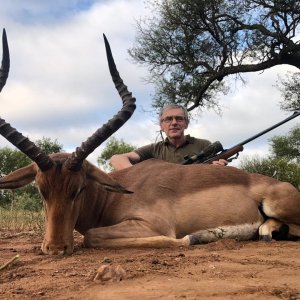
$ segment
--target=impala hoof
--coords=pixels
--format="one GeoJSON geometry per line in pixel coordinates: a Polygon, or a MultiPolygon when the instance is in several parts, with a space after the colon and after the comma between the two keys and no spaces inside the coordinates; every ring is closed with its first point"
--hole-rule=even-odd
{"type": "Polygon", "coordinates": [[[259,240],[267,242],[271,242],[272,240],[272,236],[268,235],[260,235],[259,238],[259,240]]]}

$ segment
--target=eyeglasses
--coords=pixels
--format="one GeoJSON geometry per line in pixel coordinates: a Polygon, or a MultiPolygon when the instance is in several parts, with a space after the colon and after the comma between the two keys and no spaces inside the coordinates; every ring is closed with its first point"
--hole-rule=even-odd
{"type": "Polygon", "coordinates": [[[164,118],[161,121],[165,123],[171,123],[175,118],[176,122],[181,123],[185,121],[185,117],[183,116],[168,116],[164,118]]]}

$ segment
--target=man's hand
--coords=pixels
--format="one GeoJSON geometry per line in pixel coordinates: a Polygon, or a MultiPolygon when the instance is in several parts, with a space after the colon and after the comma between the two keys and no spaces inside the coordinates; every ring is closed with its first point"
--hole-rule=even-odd
{"type": "Polygon", "coordinates": [[[226,166],[228,163],[229,162],[223,159],[219,159],[221,160],[213,161],[212,164],[215,165],[222,166],[226,166]]]}

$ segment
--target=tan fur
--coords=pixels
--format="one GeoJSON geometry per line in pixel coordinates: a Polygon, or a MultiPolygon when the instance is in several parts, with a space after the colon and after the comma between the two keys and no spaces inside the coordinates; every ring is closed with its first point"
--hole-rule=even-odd
{"type": "Polygon", "coordinates": [[[272,230],[280,228],[273,224],[289,224],[296,235],[300,236],[300,193],[292,185],[280,182],[272,178],[256,174],[250,174],[236,168],[210,165],[177,165],[155,160],[145,161],[127,169],[106,174],[85,160],[79,172],[69,171],[63,166],[68,154],[54,154],[50,157],[56,162],[55,166],[46,172],[41,172],[34,163],[0,179],[0,188],[15,188],[28,183],[34,179],[45,201],[45,208],[47,223],[42,249],[44,253],[54,254],[65,253],[70,254],[73,250],[73,230],[75,229],[85,236],[84,242],[87,247],[160,247],[186,245],[195,242],[200,243],[213,241],[221,238],[252,239],[258,234],[259,227],[265,222],[259,210],[260,205],[265,215],[276,221],[265,223],[260,231],[264,239],[272,239],[272,230]]]}

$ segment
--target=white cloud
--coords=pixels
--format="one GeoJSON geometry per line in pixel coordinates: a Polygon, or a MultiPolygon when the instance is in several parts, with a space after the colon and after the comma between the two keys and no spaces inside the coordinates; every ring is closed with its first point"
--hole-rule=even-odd
{"type": "MultiPolygon", "coordinates": [[[[56,139],[70,152],[78,146],[100,126],[113,116],[121,108],[121,101],[114,87],[108,70],[102,34],[105,33],[110,43],[117,67],[125,83],[137,99],[137,108],[134,116],[114,135],[138,147],[157,140],[159,128],[151,114],[143,111],[149,109],[151,100],[152,86],[145,84],[143,80],[148,71],[131,62],[127,50],[133,45],[135,33],[135,20],[148,13],[142,1],[135,0],[127,1],[118,0],[108,1],[69,1],[65,0],[47,1],[30,0],[26,1],[14,0],[3,0],[1,4],[0,18],[2,27],[6,27],[11,55],[11,70],[7,84],[1,95],[1,116],[33,141],[44,136],[56,139]]],[[[274,86],[278,72],[283,73],[288,67],[275,67],[261,74],[247,74],[248,85],[244,87],[239,86],[229,95],[222,98],[223,116],[219,117],[214,112],[205,112],[196,120],[192,120],[188,133],[214,141],[219,140],[227,149],[288,116],[279,109],[280,94],[274,86]]],[[[294,120],[245,146],[244,154],[265,153],[268,148],[268,139],[275,134],[284,134],[299,121],[294,120]]],[[[105,143],[87,158],[95,163],[105,143]]],[[[7,141],[1,137],[0,146],[8,145],[7,141]]]]}

